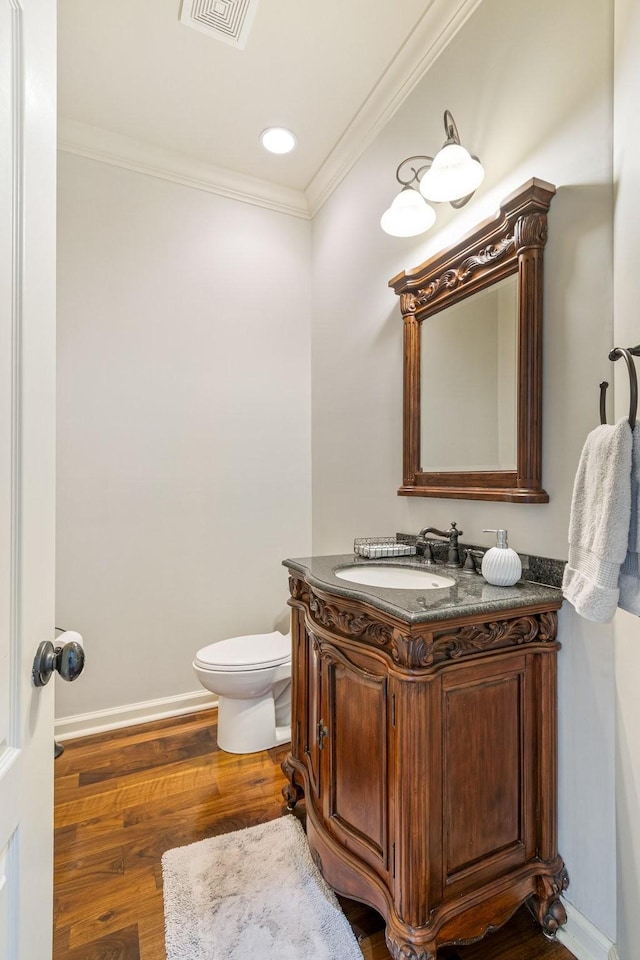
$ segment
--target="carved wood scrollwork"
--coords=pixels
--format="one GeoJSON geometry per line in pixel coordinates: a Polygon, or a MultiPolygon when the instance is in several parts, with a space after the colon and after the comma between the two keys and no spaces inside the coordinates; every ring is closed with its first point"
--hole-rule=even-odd
{"type": "Polygon", "coordinates": [[[539,639],[544,642],[555,641],[557,635],[558,617],[556,612],[541,613],[538,618],[540,624],[539,639]]]}
{"type": "Polygon", "coordinates": [[[408,635],[396,630],[394,633],[391,645],[391,657],[398,665],[414,669],[429,667],[433,662],[432,644],[428,638],[408,635]]]}
{"type": "Polygon", "coordinates": [[[309,599],[309,609],[313,619],[329,629],[335,629],[345,635],[372,640],[377,644],[383,645],[391,642],[392,630],[389,626],[365,614],[357,614],[341,609],[335,604],[328,603],[310,592],[309,599]]]}
{"type": "Polygon", "coordinates": [[[301,602],[307,602],[309,595],[309,589],[306,583],[302,580],[293,577],[289,577],[289,588],[292,599],[301,602]]]}
{"type": "Polygon", "coordinates": [[[435,949],[429,949],[416,946],[407,941],[403,942],[393,937],[387,932],[385,939],[390,953],[395,960],[435,960],[436,956],[435,949]]]}
{"type": "Polygon", "coordinates": [[[554,939],[560,927],[566,923],[567,917],[565,908],[560,898],[562,893],[568,888],[569,880],[567,870],[563,867],[558,873],[552,876],[540,876],[537,881],[538,891],[528,902],[529,907],[540,923],[544,934],[550,940],[554,939]]]}
{"type": "Polygon", "coordinates": [[[515,222],[514,237],[516,249],[521,250],[527,247],[537,246],[542,247],[546,244],[547,236],[547,219],[546,214],[537,212],[519,219],[515,222]]]}
{"type": "Polygon", "coordinates": [[[444,290],[451,291],[461,286],[475,275],[479,270],[488,266],[502,258],[515,244],[514,234],[505,237],[498,242],[487,246],[476,254],[463,260],[459,268],[448,270],[439,277],[435,278],[425,289],[420,289],[414,294],[404,294],[401,300],[401,309],[405,312],[414,313],[420,308],[426,305],[444,290]]]}
{"type": "MultiPolygon", "coordinates": [[[[480,652],[515,645],[529,644],[533,642],[553,642],[557,634],[557,614],[553,612],[529,615],[441,630],[435,633],[406,632],[382,622],[367,614],[357,614],[343,609],[336,603],[329,603],[318,597],[310,589],[308,600],[310,616],[315,622],[342,635],[372,644],[387,651],[396,665],[410,669],[423,669],[447,660],[456,660],[480,652]]],[[[321,643],[314,633],[309,632],[314,650],[321,651],[321,643]]]]}
{"type": "Polygon", "coordinates": [[[409,292],[400,294],[400,307],[402,315],[406,321],[410,319],[410,315],[415,313],[418,307],[418,301],[417,296],[413,293],[409,292]]]}
{"type": "Polygon", "coordinates": [[[555,615],[544,614],[537,616],[526,616],[508,620],[496,621],[485,624],[465,626],[453,631],[436,635],[433,644],[432,659],[433,663],[448,659],[457,659],[475,652],[513,645],[528,644],[535,640],[546,642],[555,639],[555,630],[547,618],[555,615]]]}
{"type": "Polygon", "coordinates": [[[559,896],[569,887],[569,878],[567,870],[563,867],[559,873],[554,876],[549,878],[545,878],[547,881],[550,895],[555,896],[559,896]]]}
{"type": "Polygon", "coordinates": [[[297,803],[304,794],[304,790],[296,781],[296,770],[289,760],[290,754],[281,762],[281,769],[288,781],[288,783],[283,787],[281,792],[286,804],[288,810],[292,811],[297,803]]]}

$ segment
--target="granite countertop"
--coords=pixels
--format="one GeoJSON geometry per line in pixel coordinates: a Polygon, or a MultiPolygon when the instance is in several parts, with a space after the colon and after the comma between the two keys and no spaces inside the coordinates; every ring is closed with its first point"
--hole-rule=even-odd
{"type": "Polygon", "coordinates": [[[520,607],[543,604],[562,605],[562,593],[559,588],[524,580],[510,587],[499,587],[488,584],[480,574],[467,572],[440,564],[426,566],[421,558],[411,557],[376,560],[365,559],[349,554],[283,560],[283,566],[299,573],[310,586],[344,598],[363,601],[404,621],[414,623],[444,620],[480,613],[492,614],[520,607]],[[337,577],[334,571],[354,566],[390,566],[416,569],[451,578],[456,583],[451,586],[425,590],[387,588],[354,583],[337,577]]]}

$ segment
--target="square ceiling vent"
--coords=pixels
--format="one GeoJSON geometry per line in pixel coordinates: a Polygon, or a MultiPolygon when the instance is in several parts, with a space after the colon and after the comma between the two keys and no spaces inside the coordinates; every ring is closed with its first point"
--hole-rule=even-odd
{"type": "Polygon", "coordinates": [[[258,4],[258,0],[183,0],[181,9],[180,20],[186,25],[203,32],[221,41],[240,49],[244,48],[250,31],[258,4]]]}

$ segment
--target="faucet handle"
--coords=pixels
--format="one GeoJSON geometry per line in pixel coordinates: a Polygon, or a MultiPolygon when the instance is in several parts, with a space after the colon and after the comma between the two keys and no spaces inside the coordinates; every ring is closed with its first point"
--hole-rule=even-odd
{"type": "Polygon", "coordinates": [[[425,563],[430,564],[435,563],[431,543],[423,536],[419,535],[416,539],[416,546],[417,552],[422,551],[425,563]]]}
{"type": "Polygon", "coordinates": [[[432,545],[430,542],[425,540],[425,543],[423,551],[424,559],[426,564],[434,564],[435,562],[432,545]]]}
{"type": "Polygon", "coordinates": [[[464,531],[457,529],[457,522],[451,521],[450,529],[447,532],[449,536],[455,536],[455,537],[463,535],[464,531]]]}

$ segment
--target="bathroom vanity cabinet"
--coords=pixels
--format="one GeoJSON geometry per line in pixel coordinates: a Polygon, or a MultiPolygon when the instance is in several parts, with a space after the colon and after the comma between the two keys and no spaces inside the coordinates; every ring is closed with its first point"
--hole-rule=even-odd
{"type": "Polygon", "coordinates": [[[426,592],[387,590],[344,584],[331,571],[354,558],[316,558],[288,562],[292,613],[293,671],[292,746],[283,766],[289,782],[284,792],[290,808],[305,795],[308,839],[319,869],[335,891],[373,906],[385,917],[387,944],[395,960],[434,960],[439,945],[473,941],[504,922],[526,900],[548,937],[567,919],[559,897],[569,881],[556,842],[556,632],[561,593],[549,587],[519,584],[517,588],[488,588],[478,575],[455,573],[456,587],[426,592]]]}

